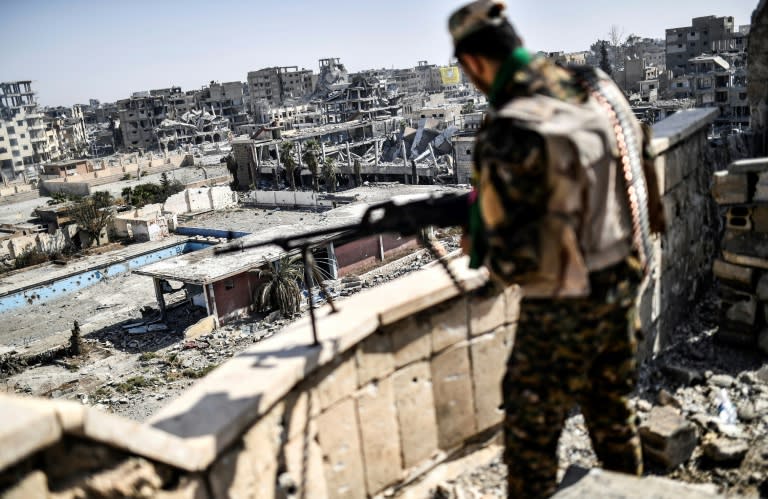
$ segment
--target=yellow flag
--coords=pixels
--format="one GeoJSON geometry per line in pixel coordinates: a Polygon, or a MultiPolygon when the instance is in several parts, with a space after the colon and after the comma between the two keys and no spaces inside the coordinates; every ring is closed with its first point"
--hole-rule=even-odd
{"type": "Polygon", "coordinates": [[[449,66],[447,67],[441,67],[440,70],[443,85],[458,85],[461,81],[459,68],[455,66],[449,66]]]}

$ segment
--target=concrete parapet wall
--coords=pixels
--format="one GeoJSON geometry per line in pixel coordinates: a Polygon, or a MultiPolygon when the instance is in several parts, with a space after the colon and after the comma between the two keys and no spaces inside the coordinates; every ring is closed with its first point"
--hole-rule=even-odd
{"type": "Polygon", "coordinates": [[[232,191],[230,187],[224,186],[217,187],[204,187],[188,189],[182,192],[168,198],[163,206],[163,211],[167,213],[173,213],[177,215],[196,212],[227,209],[237,205],[237,194],[232,191]]]}
{"type": "Polygon", "coordinates": [[[259,206],[276,206],[305,208],[320,207],[333,207],[333,201],[325,199],[323,195],[309,191],[268,191],[256,190],[250,192],[245,195],[244,202],[259,206]]]}
{"type": "Polygon", "coordinates": [[[258,344],[213,372],[144,425],[74,404],[0,396],[3,413],[20,415],[0,430],[0,486],[27,481],[41,491],[73,492],[97,485],[111,491],[132,486],[132,480],[161,489],[193,489],[203,497],[283,497],[281,487],[296,488],[304,498],[369,497],[422,474],[479,436],[492,434],[502,419],[500,383],[514,336],[519,296],[516,286],[497,294],[488,294],[485,276],[457,262],[456,270],[470,294],[462,297],[441,267],[434,267],[341,301],[339,314],[330,314],[326,307],[318,311],[320,345],[313,347],[309,320],[299,321],[281,334],[258,344]],[[59,454],[77,445],[76,456],[109,455],[103,465],[71,458],[65,470],[46,457],[59,454]],[[115,469],[142,470],[138,473],[114,474],[115,469]]]}
{"type": "Polygon", "coordinates": [[[649,358],[670,345],[675,329],[687,318],[696,299],[710,282],[712,264],[716,254],[717,234],[719,222],[717,208],[710,194],[714,171],[726,165],[717,165],[707,139],[707,130],[717,116],[717,109],[695,109],[680,112],[654,126],[653,147],[657,156],[656,169],[668,224],[668,232],[655,243],[657,267],[654,271],[654,278],[647,283],[641,295],[639,310],[645,333],[641,348],[641,359],[649,358]]]}

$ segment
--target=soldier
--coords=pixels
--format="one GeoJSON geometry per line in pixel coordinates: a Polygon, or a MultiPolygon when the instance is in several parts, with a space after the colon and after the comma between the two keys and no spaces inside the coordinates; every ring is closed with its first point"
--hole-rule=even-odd
{"type": "Polygon", "coordinates": [[[596,452],[604,468],[637,475],[642,473],[641,451],[635,415],[627,400],[636,383],[636,322],[634,308],[639,282],[651,267],[650,233],[664,230],[663,215],[648,146],[649,135],[633,117],[624,97],[605,74],[591,68],[564,68],[528,53],[505,15],[503,1],[478,0],[452,14],[449,25],[457,57],[466,75],[489,98],[490,108],[484,125],[477,137],[474,173],[475,188],[467,240],[473,266],[486,265],[496,282],[521,285],[523,297],[517,335],[502,387],[505,401],[505,454],[510,498],[547,497],[556,491],[557,443],[569,410],[579,403],[596,452]]]}

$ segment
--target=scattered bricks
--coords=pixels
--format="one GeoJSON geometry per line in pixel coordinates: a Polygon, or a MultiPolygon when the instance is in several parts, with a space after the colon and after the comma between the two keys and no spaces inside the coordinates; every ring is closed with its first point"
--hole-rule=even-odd
{"type": "Polygon", "coordinates": [[[393,383],[392,378],[385,378],[376,383],[372,383],[362,389],[357,399],[357,408],[360,425],[362,448],[364,458],[366,479],[369,494],[374,495],[400,480],[402,476],[402,469],[400,439],[396,437],[399,433],[393,383]]]}
{"type": "Polygon", "coordinates": [[[2,495],[3,499],[18,499],[41,498],[45,498],[49,497],[49,492],[46,475],[41,471],[33,471],[27,475],[9,489],[5,490],[2,495]]]}
{"type": "Polygon", "coordinates": [[[390,375],[394,370],[394,358],[391,339],[390,335],[377,331],[362,342],[359,346],[356,352],[356,357],[358,376],[358,382],[359,386],[364,386],[374,380],[382,379],[390,375]]]}
{"type": "Polygon", "coordinates": [[[714,375],[710,377],[709,382],[713,386],[721,388],[729,388],[733,386],[736,381],[733,377],[729,375],[720,374],[718,375],[714,375]]]}
{"type": "Polygon", "coordinates": [[[749,445],[744,441],[731,439],[723,437],[719,438],[709,438],[704,442],[702,450],[704,455],[713,462],[726,466],[739,466],[749,450],[749,445]]]}
{"type": "Polygon", "coordinates": [[[429,358],[431,354],[431,325],[429,320],[425,317],[416,315],[410,317],[384,329],[391,335],[392,346],[395,357],[395,367],[396,369],[417,361],[429,358]]]}
{"type": "Polygon", "coordinates": [[[439,447],[444,450],[450,450],[459,445],[466,439],[475,434],[476,424],[474,414],[474,404],[468,346],[468,342],[463,342],[432,358],[431,371],[438,428],[439,447]]]}
{"type": "Polygon", "coordinates": [[[698,442],[697,430],[695,426],[680,415],[678,411],[671,407],[655,407],[639,430],[645,456],[650,460],[669,469],[675,468],[689,459],[698,442]]]}
{"type": "Polygon", "coordinates": [[[752,215],[752,209],[748,207],[740,206],[728,208],[726,215],[726,221],[725,226],[727,230],[739,232],[747,232],[752,231],[753,225],[751,217],[752,215]]]}
{"type": "Polygon", "coordinates": [[[737,174],[724,171],[714,172],[714,184],[712,188],[712,194],[716,202],[721,205],[740,204],[749,202],[748,195],[748,180],[746,174],[737,174]]]}
{"type": "Polygon", "coordinates": [[[503,377],[506,370],[507,360],[514,341],[515,326],[503,326],[490,335],[486,335],[475,339],[471,343],[470,349],[472,365],[472,372],[475,400],[475,414],[478,432],[484,431],[502,422],[504,413],[501,407],[503,401],[501,387],[503,377]]]}
{"type": "Polygon", "coordinates": [[[740,470],[741,476],[747,476],[754,475],[759,476],[761,481],[768,479],[766,475],[768,472],[768,442],[762,441],[764,442],[755,442],[748,451],[746,456],[743,461],[740,470]]]}
{"type": "Polygon", "coordinates": [[[325,476],[328,487],[328,495],[332,498],[356,498],[363,499],[367,498],[362,453],[355,409],[355,401],[348,399],[335,405],[317,418],[317,423],[320,430],[318,434],[320,446],[322,450],[325,476]]]}
{"type": "Polygon", "coordinates": [[[703,376],[701,372],[690,368],[674,365],[664,365],[661,369],[670,379],[684,386],[690,386],[701,383],[703,380],[703,376]]]}
{"type": "MultiPolygon", "coordinates": [[[[732,264],[719,259],[716,259],[713,265],[713,272],[716,277],[722,281],[733,285],[737,287],[747,288],[750,292],[754,284],[755,270],[751,268],[732,264]]],[[[768,288],[768,281],[766,285],[768,288]]]]}
{"type": "Polygon", "coordinates": [[[403,465],[406,470],[431,457],[438,447],[437,426],[430,370],[430,365],[426,362],[420,362],[408,366],[396,372],[393,377],[403,459],[403,465]]]}

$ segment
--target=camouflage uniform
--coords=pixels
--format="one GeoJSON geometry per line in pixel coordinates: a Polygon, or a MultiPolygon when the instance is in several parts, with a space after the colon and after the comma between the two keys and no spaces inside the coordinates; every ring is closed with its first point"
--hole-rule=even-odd
{"type": "MultiPolygon", "coordinates": [[[[570,408],[580,404],[596,453],[605,469],[641,475],[642,461],[635,415],[627,399],[636,386],[636,332],[635,301],[642,276],[641,263],[632,249],[632,221],[614,127],[605,109],[597,105],[575,73],[541,58],[532,58],[523,48],[517,48],[499,68],[492,86],[486,89],[493,109],[476,139],[474,179],[477,197],[468,226],[473,265],[485,264],[497,282],[521,284],[524,293],[516,338],[502,386],[506,413],[504,424],[509,498],[547,497],[556,491],[558,440],[570,408]],[[587,174],[574,165],[590,165],[587,174]],[[583,135],[595,132],[596,141],[583,135]],[[557,130],[551,138],[545,130],[557,130]]],[[[448,25],[457,46],[481,28],[507,29],[502,0],[477,0],[454,13],[448,25]]],[[[663,226],[658,192],[648,192],[654,233],[663,226]]],[[[654,182],[648,136],[643,134],[644,173],[648,183],[654,182]]]]}
{"type": "MultiPolygon", "coordinates": [[[[547,497],[556,490],[558,440],[569,410],[576,404],[580,404],[596,452],[606,469],[638,474],[642,473],[642,461],[634,414],[627,400],[636,383],[636,351],[634,307],[637,290],[642,275],[638,261],[630,255],[626,261],[590,275],[591,295],[585,298],[523,300],[514,349],[509,359],[503,386],[505,405],[505,461],[508,466],[509,497],[547,497]]],[[[542,137],[505,119],[491,119],[478,134],[475,161],[483,219],[497,219],[492,230],[486,233],[487,254],[484,259],[493,274],[506,282],[516,282],[516,277],[538,268],[538,226],[547,209],[546,154],[542,137]]],[[[567,71],[542,58],[516,71],[496,101],[496,107],[512,99],[539,93],[567,101],[578,102],[588,99],[586,93],[567,71]]]]}

